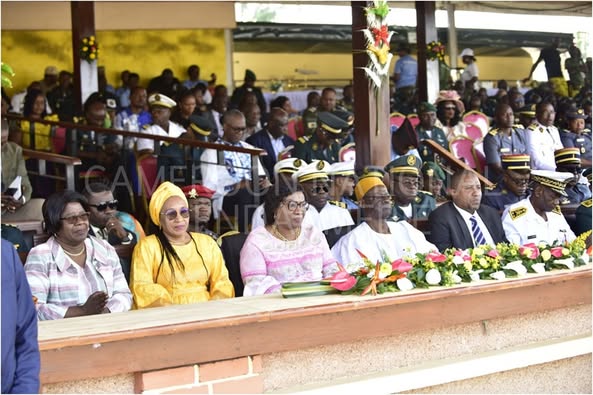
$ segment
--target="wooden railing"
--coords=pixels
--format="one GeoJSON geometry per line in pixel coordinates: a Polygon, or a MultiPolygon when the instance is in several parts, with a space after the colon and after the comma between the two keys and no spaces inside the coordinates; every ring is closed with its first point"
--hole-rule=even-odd
{"type": "Polygon", "coordinates": [[[71,190],[75,190],[75,171],[74,167],[83,164],[80,158],[68,156],[47,152],[33,150],[24,148],[23,151],[23,155],[25,158],[36,159],[38,162],[38,171],[36,172],[29,171],[30,173],[45,177],[63,180],[65,180],[67,188],[71,190]],[[66,173],[64,177],[47,173],[47,169],[46,162],[61,164],[65,166],[66,173]]]}
{"type": "MultiPolygon", "coordinates": [[[[266,151],[258,148],[252,149],[196,140],[185,138],[175,138],[167,136],[160,136],[138,132],[114,129],[60,121],[40,120],[28,118],[13,114],[7,114],[5,118],[15,121],[21,121],[26,120],[37,123],[66,128],[67,130],[67,154],[73,157],[85,156],[79,152],[79,142],[76,135],[73,131],[93,131],[99,134],[105,134],[115,136],[130,137],[138,139],[149,139],[154,141],[155,145],[154,153],[158,156],[160,142],[176,143],[183,146],[207,149],[213,149],[218,151],[217,161],[216,165],[224,165],[224,159],[223,152],[225,151],[245,153],[251,155],[251,168],[253,184],[252,189],[257,199],[261,191],[258,183],[259,165],[259,155],[266,155],[266,151]]],[[[192,163],[191,158],[186,155],[185,162],[189,167],[192,163]]],[[[122,154],[126,148],[122,147],[122,154]]]]}

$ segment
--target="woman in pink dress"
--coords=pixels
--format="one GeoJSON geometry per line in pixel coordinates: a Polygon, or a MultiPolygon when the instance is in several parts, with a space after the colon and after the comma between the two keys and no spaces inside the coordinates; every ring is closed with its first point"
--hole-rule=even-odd
{"type": "Polygon", "coordinates": [[[245,285],[244,296],[279,293],[283,282],[316,281],[330,276],[338,270],[335,259],[332,255],[324,235],[320,230],[310,225],[302,225],[304,216],[308,206],[303,193],[300,189],[286,185],[279,185],[267,193],[265,200],[265,226],[251,231],[241,251],[240,258],[240,265],[242,278],[245,285]]]}

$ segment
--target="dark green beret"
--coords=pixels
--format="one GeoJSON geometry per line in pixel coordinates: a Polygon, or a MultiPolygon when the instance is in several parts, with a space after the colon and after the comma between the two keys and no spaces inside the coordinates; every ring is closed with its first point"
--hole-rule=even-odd
{"type": "Polygon", "coordinates": [[[331,134],[337,135],[341,133],[343,128],[344,129],[349,127],[348,123],[332,113],[323,111],[318,113],[318,122],[320,127],[331,134]]]}
{"type": "Polygon", "coordinates": [[[412,174],[419,175],[420,169],[422,165],[421,159],[420,159],[414,155],[404,155],[392,161],[385,166],[385,170],[391,174],[395,174],[406,173],[412,174]]]}
{"type": "Polygon", "coordinates": [[[436,112],[436,107],[430,103],[428,102],[422,102],[418,105],[417,109],[417,113],[420,114],[430,112],[436,112]]]}
{"type": "Polygon", "coordinates": [[[445,181],[445,174],[441,167],[439,165],[432,161],[426,161],[422,166],[422,173],[431,177],[437,177],[435,178],[442,180],[440,181],[445,181]]]}
{"type": "Polygon", "coordinates": [[[334,109],[333,114],[337,116],[348,124],[348,126],[352,126],[354,122],[354,116],[351,112],[344,110],[335,110],[334,109]]]}
{"type": "Polygon", "coordinates": [[[190,128],[197,133],[204,136],[209,136],[213,129],[211,122],[206,118],[202,116],[196,115],[191,115],[189,119],[190,123],[190,128]]]}
{"type": "Polygon", "coordinates": [[[249,69],[248,68],[245,72],[245,76],[244,79],[247,80],[256,81],[256,76],[254,72],[249,69]]]}
{"type": "Polygon", "coordinates": [[[17,252],[29,252],[30,249],[27,243],[21,230],[12,225],[6,224],[1,224],[1,237],[7,240],[13,244],[17,252]]]}

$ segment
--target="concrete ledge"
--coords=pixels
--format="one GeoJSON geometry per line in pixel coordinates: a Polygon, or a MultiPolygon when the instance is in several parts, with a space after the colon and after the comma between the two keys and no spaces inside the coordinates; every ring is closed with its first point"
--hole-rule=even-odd
{"type": "Polygon", "coordinates": [[[333,380],[331,384],[294,387],[272,393],[287,393],[307,395],[312,395],[332,393],[358,393],[389,394],[428,387],[507,371],[551,362],[584,355],[591,355],[593,338],[589,335],[547,341],[447,360],[431,361],[425,364],[383,372],[377,374],[333,380]]]}

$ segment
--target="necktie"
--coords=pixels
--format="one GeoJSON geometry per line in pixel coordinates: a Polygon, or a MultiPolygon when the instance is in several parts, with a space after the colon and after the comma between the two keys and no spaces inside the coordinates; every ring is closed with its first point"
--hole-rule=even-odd
{"type": "Polygon", "coordinates": [[[481,230],[475,217],[473,215],[470,219],[472,229],[472,233],[474,241],[475,241],[475,245],[478,246],[486,244],[486,240],[481,230]]]}

